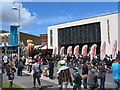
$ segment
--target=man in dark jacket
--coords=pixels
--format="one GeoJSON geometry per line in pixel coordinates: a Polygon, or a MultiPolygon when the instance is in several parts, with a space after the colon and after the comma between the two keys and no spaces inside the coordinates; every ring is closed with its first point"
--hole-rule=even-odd
{"type": "MultiPolygon", "coordinates": [[[[88,75],[88,62],[90,61],[85,61],[87,62],[83,64],[82,71],[82,75],[88,75]]],[[[87,88],[87,78],[83,78],[83,85],[86,90],[87,88]]]]}
{"type": "Polygon", "coordinates": [[[53,79],[54,68],[54,64],[53,57],[50,57],[49,62],[49,78],[52,79],[53,79]]]}
{"type": "Polygon", "coordinates": [[[17,74],[18,76],[22,76],[22,70],[24,66],[22,61],[21,58],[18,62],[17,60],[17,67],[18,71],[17,69],[17,74]]]}

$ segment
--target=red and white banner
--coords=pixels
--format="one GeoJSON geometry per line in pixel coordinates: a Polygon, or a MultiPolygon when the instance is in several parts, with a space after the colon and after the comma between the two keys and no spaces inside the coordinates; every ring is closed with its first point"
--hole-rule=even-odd
{"type": "Polygon", "coordinates": [[[53,53],[52,54],[56,55],[57,53],[57,48],[56,46],[53,50],[53,53]]]}
{"type": "Polygon", "coordinates": [[[87,53],[88,45],[84,45],[82,48],[82,54],[83,56],[87,56],[87,53]]]}
{"type": "Polygon", "coordinates": [[[96,44],[93,44],[90,51],[90,56],[92,57],[96,56],[96,52],[97,46],[96,44]]]}
{"type": "Polygon", "coordinates": [[[118,44],[116,39],[113,44],[112,51],[112,59],[115,59],[116,57],[117,52],[117,48],[118,44]]]}
{"type": "Polygon", "coordinates": [[[65,46],[61,47],[60,51],[60,55],[61,57],[64,56],[65,47],[63,47],[65,46]]]}
{"type": "Polygon", "coordinates": [[[69,56],[72,56],[72,46],[69,46],[67,50],[67,56],[69,53],[69,56]]]}
{"type": "Polygon", "coordinates": [[[76,46],[75,46],[74,50],[74,54],[77,58],[79,54],[79,45],[78,45],[76,46]]]}
{"type": "Polygon", "coordinates": [[[105,42],[101,44],[101,47],[100,58],[102,61],[105,57],[106,53],[106,42],[104,41],[105,42]]]}

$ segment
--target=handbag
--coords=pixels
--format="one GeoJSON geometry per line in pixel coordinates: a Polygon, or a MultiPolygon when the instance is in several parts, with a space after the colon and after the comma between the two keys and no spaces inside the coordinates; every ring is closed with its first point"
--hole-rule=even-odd
{"type": "Polygon", "coordinates": [[[37,77],[41,77],[41,73],[39,72],[35,72],[34,76],[37,77]]]}
{"type": "Polygon", "coordinates": [[[83,80],[84,79],[88,78],[88,76],[89,75],[85,74],[83,75],[82,76],[83,80]]]}
{"type": "Polygon", "coordinates": [[[35,71],[33,69],[30,74],[32,77],[35,73],[35,71]]]}

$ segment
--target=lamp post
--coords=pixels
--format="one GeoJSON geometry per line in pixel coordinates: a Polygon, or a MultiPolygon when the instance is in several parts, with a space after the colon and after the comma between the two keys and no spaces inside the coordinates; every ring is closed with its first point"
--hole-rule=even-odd
{"type": "Polygon", "coordinates": [[[19,8],[15,7],[12,7],[13,10],[18,10],[18,15],[19,13],[18,18],[18,33],[17,31],[18,35],[18,60],[20,60],[20,1],[19,4],[19,8]]]}
{"type": "Polygon", "coordinates": [[[0,46],[0,90],[2,90],[3,77],[2,72],[3,65],[2,60],[2,48],[0,46]]]}

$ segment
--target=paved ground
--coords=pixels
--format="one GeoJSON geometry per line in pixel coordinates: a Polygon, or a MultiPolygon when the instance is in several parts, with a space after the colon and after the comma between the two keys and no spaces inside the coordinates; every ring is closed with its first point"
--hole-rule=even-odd
{"type": "MultiPolygon", "coordinates": [[[[15,83],[23,87],[24,88],[30,89],[31,87],[31,90],[33,86],[32,81],[32,76],[30,76],[24,69],[23,74],[23,76],[22,77],[15,75],[15,79],[14,82],[15,83]]],[[[43,90],[46,89],[44,90],[49,89],[47,90],[55,88],[57,89],[58,88],[58,84],[57,79],[54,79],[52,80],[47,77],[43,77],[42,75],[41,79],[41,83],[42,83],[43,90]]],[[[105,86],[107,88],[113,88],[113,81],[112,74],[107,74],[105,86]]],[[[4,81],[7,81],[7,78],[5,74],[4,75],[4,81]]],[[[55,78],[56,76],[56,68],[55,66],[54,73],[55,78]]],[[[48,67],[44,65],[43,67],[42,65],[42,69],[43,71],[44,67],[48,67]]],[[[72,88],[72,86],[68,85],[68,88],[72,88]]],[[[72,72],[72,69],[69,70],[72,72]]],[[[37,86],[39,85],[37,84],[36,84],[37,86]]],[[[39,88],[35,89],[37,90],[39,88]]],[[[81,70],[80,71],[81,73],[81,70]]]]}

